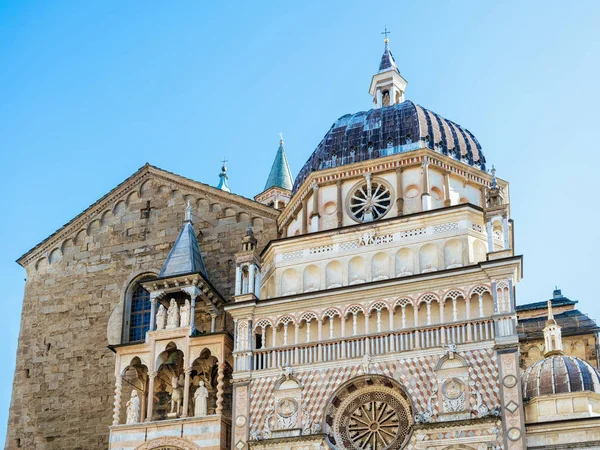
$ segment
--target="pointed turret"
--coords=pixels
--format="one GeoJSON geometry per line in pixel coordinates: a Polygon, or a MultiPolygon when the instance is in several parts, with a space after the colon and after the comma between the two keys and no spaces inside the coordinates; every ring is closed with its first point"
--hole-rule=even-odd
{"type": "Polygon", "coordinates": [[[389,47],[389,40],[387,36],[390,32],[386,29],[384,33],[386,37],[384,38],[385,48],[379,66],[378,72],[372,78],[369,92],[373,99],[373,103],[375,108],[385,107],[404,102],[404,93],[408,82],[401,75],[391,51],[389,47]]]}
{"type": "Polygon", "coordinates": [[[282,209],[288,203],[291,196],[291,192],[293,185],[293,179],[286,156],[284,146],[283,136],[280,133],[280,139],[279,146],[266,183],[263,192],[256,196],[254,200],[278,209],[282,209]]]}
{"type": "Polygon", "coordinates": [[[185,219],[181,230],[159,274],[159,278],[165,278],[183,274],[198,273],[202,274],[207,279],[206,270],[193,226],[192,217],[192,209],[190,201],[188,201],[185,214],[185,219]]]}
{"type": "Polygon", "coordinates": [[[221,172],[219,175],[220,180],[217,186],[217,188],[226,192],[231,192],[231,190],[228,185],[228,178],[226,164],[227,160],[223,160],[222,163],[221,172]]]}
{"type": "Polygon", "coordinates": [[[545,343],[545,352],[544,356],[547,357],[554,354],[563,354],[563,347],[562,342],[561,329],[554,317],[552,307],[552,300],[548,300],[548,316],[545,327],[543,331],[545,343]]]}

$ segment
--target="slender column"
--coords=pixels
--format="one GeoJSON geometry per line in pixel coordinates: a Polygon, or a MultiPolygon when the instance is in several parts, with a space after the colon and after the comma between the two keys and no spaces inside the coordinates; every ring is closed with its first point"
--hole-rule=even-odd
{"type": "Polygon", "coordinates": [[[191,367],[187,367],[185,370],[184,393],[182,417],[184,418],[188,416],[189,399],[190,387],[190,381],[192,369],[191,367]]]}
{"type": "Polygon", "coordinates": [[[429,302],[426,303],[427,313],[426,317],[427,319],[427,325],[431,325],[431,303],[429,302]]]}
{"type": "Polygon", "coordinates": [[[277,345],[276,337],[277,331],[277,326],[275,326],[273,327],[272,342],[272,347],[276,347],[277,345]]]}
{"type": "Polygon", "coordinates": [[[214,333],[216,330],[216,316],[215,314],[211,314],[211,333],[214,333]]]}
{"type": "Polygon", "coordinates": [[[470,304],[470,299],[468,296],[466,299],[465,297],[466,313],[466,320],[470,320],[471,319],[470,304]]]}
{"type": "Polygon", "coordinates": [[[337,206],[337,222],[338,222],[337,226],[338,228],[342,227],[343,221],[343,212],[342,191],[342,184],[341,180],[337,180],[336,182],[337,192],[337,200],[336,198],[337,206]]]}
{"type": "Polygon", "coordinates": [[[396,197],[397,211],[397,215],[402,217],[403,213],[404,200],[403,197],[403,168],[401,167],[396,170],[396,191],[397,199],[396,197]]]}
{"type": "Polygon", "coordinates": [[[458,320],[457,313],[457,301],[455,297],[453,300],[452,298],[453,306],[453,321],[457,321],[458,320]]]}
{"type": "Polygon", "coordinates": [[[444,312],[444,307],[445,303],[443,300],[440,304],[440,323],[442,323],[442,325],[445,321],[444,312]]]}
{"type": "Polygon", "coordinates": [[[234,334],[233,340],[234,344],[234,351],[238,351],[240,350],[240,346],[238,330],[238,319],[234,319],[234,330],[233,328],[234,334]]]}
{"type": "Polygon", "coordinates": [[[479,313],[479,317],[482,318],[484,317],[484,309],[483,300],[483,296],[482,294],[478,294],[479,313]]]}
{"type": "Polygon", "coordinates": [[[390,308],[388,312],[389,312],[389,331],[393,331],[394,329],[394,308],[390,308]]]}
{"type": "Polygon", "coordinates": [[[357,312],[353,313],[353,336],[356,336],[357,334],[357,312]]]}
{"type": "Polygon", "coordinates": [[[426,157],[422,164],[422,210],[427,211],[431,209],[431,203],[430,188],[428,168],[429,166],[429,162],[426,157]]]}
{"type": "Polygon", "coordinates": [[[508,220],[506,214],[502,219],[503,232],[504,244],[504,248],[505,250],[510,248],[509,233],[508,220]]]}
{"type": "Polygon", "coordinates": [[[322,324],[322,319],[317,319],[318,329],[318,341],[321,342],[323,338],[322,335],[322,328],[323,322],[322,324]]]}
{"type": "Polygon", "coordinates": [[[329,318],[329,339],[333,339],[334,337],[334,317],[332,316],[330,317],[329,318]]]}
{"type": "Polygon", "coordinates": [[[307,200],[305,197],[302,201],[301,222],[302,220],[301,227],[301,232],[303,235],[307,233],[307,200]]]}
{"type": "Polygon", "coordinates": [[[493,232],[491,220],[488,220],[486,224],[488,239],[488,252],[494,252],[493,232]]]}
{"type": "Polygon", "coordinates": [[[260,298],[261,286],[261,272],[259,267],[257,272],[257,276],[255,288],[255,294],[257,298],[260,298]]]}
{"type": "Polygon", "coordinates": [[[297,322],[295,325],[295,332],[294,336],[295,342],[295,344],[297,347],[300,342],[299,341],[299,330],[300,326],[297,322]]]}
{"type": "Polygon", "coordinates": [[[311,224],[311,232],[319,231],[319,221],[320,215],[318,209],[318,193],[319,187],[315,182],[312,186],[313,193],[312,202],[312,211],[310,216],[311,224]]]}
{"type": "Polygon", "coordinates": [[[311,342],[311,322],[310,320],[306,322],[306,342],[311,342]]]}
{"type": "Polygon", "coordinates": [[[193,293],[190,297],[191,297],[190,310],[190,334],[193,335],[195,331],[195,311],[197,294],[193,293]]]}
{"type": "Polygon", "coordinates": [[[445,170],[444,175],[444,206],[451,206],[450,185],[450,172],[445,170]]]}
{"type": "Polygon", "coordinates": [[[152,295],[151,296],[150,300],[151,304],[151,308],[150,325],[149,331],[154,331],[156,328],[156,309],[158,298],[152,295]]]}
{"type": "Polygon", "coordinates": [[[119,372],[116,374],[115,389],[114,403],[113,416],[113,420],[112,425],[118,425],[120,420],[120,413],[122,393],[122,378],[119,372]]]}
{"type": "Polygon", "coordinates": [[[382,330],[382,329],[381,310],[377,310],[377,332],[381,332],[382,330]]]}
{"type": "Polygon", "coordinates": [[[147,412],[145,421],[147,422],[152,421],[153,413],[154,391],[154,384],[157,373],[155,372],[150,372],[148,375],[149,384],[148,382],[147,405],[147,412]]]}
{"type": "Polygon", "coordinates": [[[242,279],[241,268],[240,266],[237,266],[235,272],[235,295],[240,295],[241,293],[241,283],[242,279]]]}
{"type": "Polygon", "coordinates": [[[401,318],[401,325],[402,329],[406,328],[406,305],[402,305],[401,308],[402,317],[401,318]]]}
{"type": "Polygon", "coordinates": [[[265,349],[267,348],[266,335],[266,325],[262,325],[261,328],[261,334],[262,338],[261,339],[261,349],[265,349]]]}
{"type": "Polygon", "coordinates": [[[341,319],[341,338],[345,338],[345,334],[346,334],[345,330],[346,326],[346,316],[342,316],[341,319]]]}
{"type": "Polygon", "coordinates": [[[254,264],[250,264],[249,267],[249,272],[248,289],[248,293],[254,293],[255,285],[254,287],[255,281],[255,268],[254,264]]]}
{"type": "Polygon", "coordinates": [[[223,407],[224,379],[224,375],[225,363],[218,363],[217,386],[216,404],[216,408],[215,412],[218,416],[222,413],[223,407]]]}
{"type": "Polygon", "coordinates": [[[365,320],[365,324],[364,328],[365,330],[365,334],[369,335],[368,334],[370,333],[369,326],[370,313],[368,313],[364,315],[365,320]]]}
{"type": "Polygon", "coordinates": [[[415,327],[419,326],[419,320],[418,315],[419,309],[419,305],[416,305],[414,308],[414,325],[415,327]]]}
{"type": "Polygon", "coordinates": [[[284,346],[288,344],[288,322],[285,322],[283,326],[283,344],[284,346]]]}

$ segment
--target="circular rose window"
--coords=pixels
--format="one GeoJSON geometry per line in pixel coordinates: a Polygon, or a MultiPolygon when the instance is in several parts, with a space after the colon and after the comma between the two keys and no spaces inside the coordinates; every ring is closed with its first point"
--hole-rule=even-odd
{"type": "Polygon", "coordinates": [[[366,174],[365,181],[356,185],[350,193],[347,202],[348,210],[352,218],[358,222],[367,223],[382,217],[390,210],[392,203],[392,196],[391,191],[387,184],[378,180],[372,180],[370,174],[366,174]]]}
{"type": "MultiPolygon", "coordinates": [[[[341,402],[333,401],[328,413],[327,421],[330,425],[328,434],[331,443],[338,449],[362,450],[367,449],[376,450],[397,450],[403,448],[408,439],[412,423],[412,417],[410,403],[400,389],[391,387],[389,382],[382,381],[382,383],[376,382],[372,384],[358,382],[353,384],[352,388],[343,390],[336,399],[344,398],[341,402]]],[[[369,382],[375,381],[371,378],[369,382]]]]}

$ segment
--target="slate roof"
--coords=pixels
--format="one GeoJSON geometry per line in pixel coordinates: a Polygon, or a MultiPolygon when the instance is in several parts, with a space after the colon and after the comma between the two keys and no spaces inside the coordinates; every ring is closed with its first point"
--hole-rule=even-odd
{"type": "Polygon", "coordinates": [[[282,141],[281,141],[278,149],[265,186],[264,191],[272,187],[279,187],[288,190],[292,190],[293,184],[293,180],[282,141]]]}
{"type": "Polygon", "coordinates": [[[200,273],[207,279],[206,269],[191,220],[186,220],[159,274],[159,278],[164,278],[191,273],[200,273]]]}
{"type": "Polygon", "coordinates": [[[459,125],[408,100],[398,104],[341,116],[331,127],[298,174],[292,190],[294,194],[311,172],[378,158],[419,149],[425,147],[462,161],[485,171],[485,159],[479,143],[473,134],[459,125]]]}
{"type": "MultiPolygon", "coordinates": [[[[517,305],[516,310],[518,312],[523,311],[527,311],[541,309],[548,309],[548,301],[541,301],[543,302],[538,302],[521,305],[517,305]]],[[[565,306],[574,305],[578,303],[578,301],[571,300],[565,297],[557,298],[552,299],[552,307],[560,307],[565,306]]]]}
{"type": "Polygon", "coordinates": [[[381,61],[379,67],[379,73],[381,73],[391,69],[395,70],[398,73],[400,73],[398,69],[393,56],[386,41],[384,52],[382,56],[381,61]]]}

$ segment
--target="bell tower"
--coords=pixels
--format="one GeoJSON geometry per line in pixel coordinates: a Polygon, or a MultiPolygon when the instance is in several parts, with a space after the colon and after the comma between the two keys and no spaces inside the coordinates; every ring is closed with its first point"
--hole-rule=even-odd
{"type": "Polygon", "coordinates": [[[372,78],[369,92],[373,100],[373,107],[378,108],[390,106],[394,104],[398,104],[404,102],[404,93],[407,85],[407,81],[400,73],[389,46],[389,40],[387,36],[390,32],[386,29],[381,33],[385,35],[384,41],[385,45],[384,52],[382,56],[378,71],[372,78]]]}

